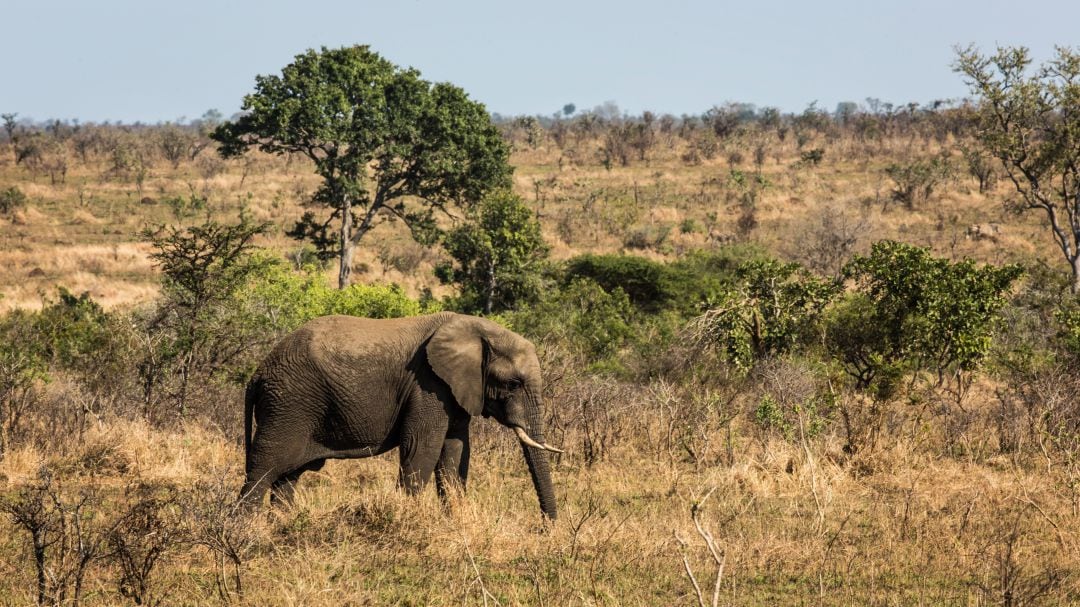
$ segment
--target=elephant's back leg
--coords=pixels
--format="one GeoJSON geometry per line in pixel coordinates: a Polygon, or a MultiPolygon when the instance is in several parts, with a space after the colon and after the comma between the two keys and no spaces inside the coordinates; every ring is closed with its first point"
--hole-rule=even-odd
{"type": "Polygon", "coordinates": [[[296,469],[279,476],[271,485],[271,503],[275,505],[292,506],[294,499],[295,490],[301,475],[307,471],[317,471],[321,469],[325,463],[325,459],[316,459],[303,465],[296,469]]]}
{"type": "Polygon", "coordinates": [[[243,490],[243,498],[250,503],[261,503],[267,490],[272,490],[272,497],[279,493],[291,493],[291,488],[304,470],[313,469],[315,461],[322,462],[315,451],[312,439],[313,423],[310,416],[305,416],[302,411],[278,405],[272,401],[262,403],[255,413],[256,429],[246,456],[246,478],[243,490]]]}

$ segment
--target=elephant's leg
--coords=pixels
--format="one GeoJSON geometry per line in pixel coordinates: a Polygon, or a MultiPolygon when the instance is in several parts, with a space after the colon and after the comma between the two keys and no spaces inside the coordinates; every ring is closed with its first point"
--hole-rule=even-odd
{"type": "Polygon", "coordinates": [[[272,506],[283,507],[290,507],[293,503],[295,487],[304,469],[298,469],[281,476],[273,482],[271,486],[270,499],[272,506]]]}
{"type": "Polygon", "coordinates": [[[247,472],[245,482],[240,492],[240,499],[247,508],[253,508],[263,503],[263,499],[272,482],[276,480],[276,473],[270,469],[255,468],[247,472]]]}
{"type": "Polygon", "coordinates": [[[289,507],[293,505],[295,489],[301,475],[307,471],[316,471],[322,468],[325,463],[325,459],[317,459],[281,476],[271,484],[271,501],[272,505],[289,507]]]}
{"type": "Polygon", "coordinates": [[[400,448],[400,460],[399,483],[409,494],[416,494],[429,482],[440,456],[447,426],[447,420],[444,416],[436,419],[427,418],[407,419],[402,428],[400,448]]]}
{"type": "Polygon", "coordinates": [[[441,453],[435,471],[438,491],[440,496],[444,498],[454,487],[463,492],[466,487],[470,455],[469,432],[469,417],[451,423],[442,447],[441,453]]]}

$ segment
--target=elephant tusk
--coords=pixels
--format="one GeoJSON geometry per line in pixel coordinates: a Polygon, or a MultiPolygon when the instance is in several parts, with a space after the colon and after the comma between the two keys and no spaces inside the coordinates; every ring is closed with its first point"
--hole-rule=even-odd
{"type": "Polygon", "coordinates": [[[514,426],[514,430],[521,442],[527,445],[536,448],[543,449],[546,447],[530,438],[524,429],[519,426],[514,426]]]}
{"type": "Polygon", "coordinates": [[[564,453],[564,451],[548,445],[539,443],[529,437],[525,430],[519,426],[514,426],[513,428],[519,439],[523,443],[528,446],[557,453],[564,453]]]}

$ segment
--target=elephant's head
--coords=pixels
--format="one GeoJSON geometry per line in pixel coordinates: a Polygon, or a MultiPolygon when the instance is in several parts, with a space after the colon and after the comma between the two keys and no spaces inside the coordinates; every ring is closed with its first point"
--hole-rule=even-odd
{"type": "Polygon", "coordinates": [[[470,414],[492,417],[502,424],[514,430],[522,446],[544,514],[551,519],[556,518],[556,508],[546,451],[561,453],[559,449],[546,444],[541,421],[542,377],[534,346],[528,340],[492,322],[469,316],[455,316],[434,333],[427,345],[427,358],[433,370],[450,388],[459,406],[470,414]]]}

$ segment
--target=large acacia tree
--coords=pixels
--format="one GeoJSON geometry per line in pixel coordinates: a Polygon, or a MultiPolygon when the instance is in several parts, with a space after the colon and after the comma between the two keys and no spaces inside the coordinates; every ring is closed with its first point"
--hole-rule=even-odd
{"type": "Polygon", "coordinates": [[[1072,293],[1080,292],[1080,52],[1062,47],[1057,48],[1057,56],[1036,70],[1029,70],[1032,61],[1027,48],[998,48],[996,54],[985,56],[970,47],[957,50],[958,56],[954,69],[964,75],[968,85],[978,98],[978,137],[987,150],[1002,163],[1006,175],[1019,194],[1021,208],[1039,210],[1044,213],[1056,243],[1070,266],[1072,293]]]}
{"type": "Polygon", "coordinates": [[[308,50],[283,69],[281,75],[257,76],[255,92],[245,96],[240,118],[223,124],[212,133],[224,157],[239,155],[253,147],[275,154],[299,153],[311,159],[323,182],[313,201],[331,209],[326,217],[307,212],[291,233],[294,237],[312,239],[326,257],[339,257],[339,288],[348,286],[354,248],[378,222],[389,219],[403,220],[418,240],[430,242],[435,232],[435,213],[471,205],[491,189],[509,184],[509,151],[482,104],[470,99],[462,89],[451,84],[426,82],[414,68],[402,69],[362,45],[335,49],[308,50]],[[336,239],[332,226],[337,221],[336,239]]]}

